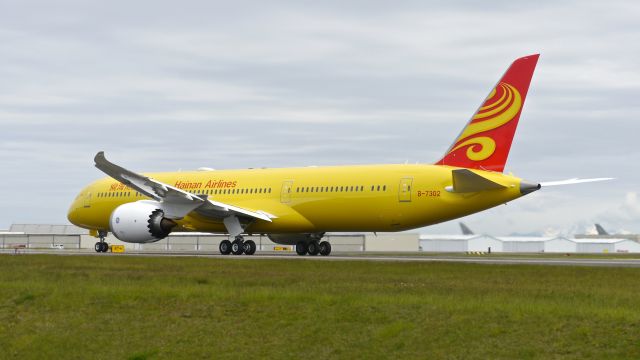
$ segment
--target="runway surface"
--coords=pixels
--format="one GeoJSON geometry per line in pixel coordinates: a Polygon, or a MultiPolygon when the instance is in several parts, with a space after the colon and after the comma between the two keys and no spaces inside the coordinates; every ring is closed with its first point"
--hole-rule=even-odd
{"type": "Polygon", "coordinates": [[[640,267],[640,259],[626,258],[561,258],[530,256],[523,255],[510,257],[506,255],[495,256],[467,256],[445,255],[397,254],[353,253],[335,253],[329,256],[299,256],[294,253],[260,252],[250,256],[221,255],[216,253],[194,252],[143,252],[133,251],[122,253],[97,253],[92,250],[20,249],[17,253],[12,249],[0,249],[0,254],[26,255],[31,254],[44,254],[66,256],[128,256],[151,257],[193,257],[240,260],[261,260],[270,259],[300,261],[366,261],[389,262],[440,262],[513,265],[543,265],[566,266],[593,266],[616,267],[640,267]]]}

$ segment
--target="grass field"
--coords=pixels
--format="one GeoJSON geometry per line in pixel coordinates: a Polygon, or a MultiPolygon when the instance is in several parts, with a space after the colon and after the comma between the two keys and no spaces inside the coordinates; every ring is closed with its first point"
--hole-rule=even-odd
{"type": "Polygon", "coordinates": [[[205,358],[418,358],[422,359],[449,358],[467,359],[640,358],[640,269],[622,268],[422,263],[349,262],[183,258],[162,258],[32,255],[2,255],[0,259],[0,358],[107,359],[205,358]]]}

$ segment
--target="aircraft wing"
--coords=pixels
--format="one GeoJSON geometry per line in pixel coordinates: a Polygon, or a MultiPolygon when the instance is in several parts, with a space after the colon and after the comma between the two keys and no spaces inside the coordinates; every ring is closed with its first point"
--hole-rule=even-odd
{"type": "Polygon", "coordinates": [[[172,219],[177,219],[182,218],[192,211],[197,209],[200,214],[208,217],[221,220],[232,215],[248,218],[258,219],[271,222],[275,216],[262,211],[255,211],[216,201],[210,199],[205,195],[196,195],[183,190],[131,171],[117,165],[107,160],[103,151],[97,153],[94,159],[96,167],[111,177],[147,196],[152,198],[161,203],[166,217],[172,219]]]}

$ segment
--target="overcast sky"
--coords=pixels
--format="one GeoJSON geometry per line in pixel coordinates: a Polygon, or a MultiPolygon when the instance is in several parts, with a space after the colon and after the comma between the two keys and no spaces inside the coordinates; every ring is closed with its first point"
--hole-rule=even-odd
{"type": "MultiPolygon", "coordinates": [[[[105,150],[109,158],[135,171],[169,171],[202,167],[231,168],[410,162],[431,163],[439,159],[512,60],[523,55],[541,53],[505,171],[533,181],[559,180],[574,177],[617,177],[617,181],[546,189],[503,206],[462,219],[474,230],[491,234],[582,232],[598,221],[610,231],[640,232],[640,147],[638,143],[640,108],[640,3],[629,1],[494,1],[490,2],[368,1],[16,1],[0,0],[0,229],[15,223],[66,223],[67,208],[81,187],[103,175],[92,166],[95,152],[105,150]]],[[[455,221],[419,230],[426,233],[459,232],[455,221]]]]}

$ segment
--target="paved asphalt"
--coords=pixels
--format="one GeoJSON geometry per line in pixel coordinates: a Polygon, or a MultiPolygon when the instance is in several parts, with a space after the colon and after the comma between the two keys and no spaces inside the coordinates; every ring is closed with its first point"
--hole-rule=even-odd
{"type": "MultiPolygon", "coordinates": [[[[594,266],[617,267],[640,267],[640,259],[622,258],[580,258],[547,258],[534,255],[529,256],[523,255],[511,257],[503,256],[498,257],[481,255],[473,256],[438,255],[437,256],[404,254],[349,253],[347,254],[335,253],[329,256],[299,256],[294,253],[264,252],[259,252],[251,256],[222,255],[214,253],[192,252],[144,252],[132,251],[124,253],[96,253],[92,250],[26,249],[20,249],[17,255],[36,254],[51,254],[65,256],[130,256],[153,257],[199,257],[223,259],[251,260],[280,259],[303,261],[368,261],[391,262],[440,262],[515,265],[543,265],[566,266],[594,266]]],[[[0,249],[0,254],[15,254],[14,249],[0,249]]]]}

